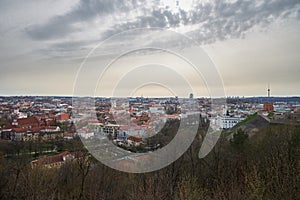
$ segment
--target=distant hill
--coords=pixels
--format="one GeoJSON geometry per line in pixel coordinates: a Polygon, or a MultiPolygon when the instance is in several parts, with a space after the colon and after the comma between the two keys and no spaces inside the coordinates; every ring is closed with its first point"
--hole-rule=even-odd
{"type": "Polygon", "coordinates": [[[300,97],[296,96],[292,97],[269,97],[263,96],[265,97],[237,97],[233,98],[231,97],[227,98],[227,103],[235,103],[244,102],[255,103],[259,103],[274,102],[272,103],[278,102],[282,102],[291,103],[300,102],[300,97]]]}

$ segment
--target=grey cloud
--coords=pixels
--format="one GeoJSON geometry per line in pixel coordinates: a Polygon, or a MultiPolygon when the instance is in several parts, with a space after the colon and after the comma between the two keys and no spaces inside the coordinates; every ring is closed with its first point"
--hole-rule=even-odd
{"type": "Polygon", "coordinates": [[[123,23],[116,20],[112,23],[110,28],[96,38],[82,38],[81,41],[71,41],[55,44],[49,46],[41,52],[47,51],[50,55],[53,54],[57,56],[65,55],[69,52],[73,53],[77,50],[81,50],[99,42],[117,33],[128,30],[138,28],[154,27],[165,28],[172,28],[190,25],[196,26],[195,30],[185,33],[190,37],[199,43],[203,44],[212,43],[218,40],[225,40],[229,38],[243,38],[247,31],[257,25],[265,27],[276,19],[292,17],[295,13],[299,19],[300,0],[267,0],[263,1],[247,0],[238,0],[233,3],[227,2],[223,0],[212,0],[205,3],[198,2],[191,10],[184,10],[179,8],[178,12],[173,12],[166,8],[159,7],[159,1],[155,0],[149,1],[142,4],[137,0],[128,1],[124,0],[115,1],[111,0],[81,0],[73,9],[64,15],[55,17],[45,24],[37,26],[30,27],[26,30],[28,35],[33,39],[38,40],[50,40],[54,38],[59,38],[67,36],[74,31],[78,31],[79,28],[76,28],[72,25],[77,22],[85,22],[98,17],[119,15],[119,12],[130,14],[133,9],[141,10],[140,15],[135,16],[133,20],[123,23]]]}
{"type": "Polygon", "coordinates": [[[88,40],[86,41],[71,41],[56,43],[51,45],[46,48],[38,49],[33,52],[34,54],[38,55],[44,60],[52,60],[52,59],[56,60],[60,59],[61,60],[69,60],[70,56],[73,59],[81,58],[88,53],[91,49],[90,44],[96,42],[92,40],[88,40]]]}
{"type": "Polygon", "coordinates": [[[52,20],[46,25],[37,26],[29,27],[26,30],[27,34],[32,38],[36,40],[52,39],[55,38],[62,37],[75,30],[71,25],[69,20],[67,20],[62,17],[57,17],[52,20]]]}
{"type": "Polygon", "coordinates": [[[229,38],[239,38],[243,37],[245,33],[255,25],[267,25],[277,19],[288,17],[299,9],[300,4],[300,0],[281,0],[265,1],[259,5],[257,5],[257,1],[253,1],[239,0],[233,3],[228,2],[221,0],[216,0],[203,4],[199,4],[192,10],[188,12],[181,10],[177,13],[174,14],[167,10],[153,10],[151,15],[147,16],[141,16],[136,19],[136,21],[122,24],[117,24],[105,33],[105,37],[109,36],[122,31],[134,28],[155,27],[166,28],[171,27],[178,27],[184,25],[199,25],[199,29],[186,33],[200,43],[211,43],[217,40],[223,40],[229,38]]]}
{"type": "Polygon", "coordinates": [[[35,25],[27,28],[26,32],[32,39],[39,40],[44,40],[62,37],[67,35],[71,33],[76,30],[72,25],[77,22],[82,22],[87,21],[94,18],[98,16],[102,16],[110,14],[116,12],[121,11],[126,12],[130,11],[130,9],[135,7],[137,2],[136,0],[127,1],[125,0],[100,0],[102,1],[94,0],[81,0],[71,11],[61,16],[57,16],[53,18],[45,24],[39,25],[35,25]]]}

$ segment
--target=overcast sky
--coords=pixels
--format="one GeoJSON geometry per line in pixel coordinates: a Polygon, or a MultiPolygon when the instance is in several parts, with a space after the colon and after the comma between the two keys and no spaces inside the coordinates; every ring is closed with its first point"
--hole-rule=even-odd
{"type": "Polygon", "coordinates": [[[120,95],[166,96],[171,95],[187,96],[192,91],[196,96],[209,95],[214,89],[214,85],[209,83],[213,76],[207,76],[205,71],[216,68],[224,84],[225,96],[258,96],[265,95],[269,83],[273,95],[280,96],[300,95],[300,0],[294,0],[177,0],[149,0],[145,1],[127,0],[31,0],[24,1],[10,0],[1,0],[0,8],[0,95],[72,95],[75,87],[81,87],[89,94],[95,93],[100,96],[120,95]],[[201,58],[204,62],[192,63],[198,66],[203,77],[196,80],[192,67],[179,56],[190,55],[190,59],[201,58]],[[136,49],[136,51],[123,55],[111,66],[102,80],[98,80],[108,64],[129,49],[136,49]],[[177,51],[177,59],[172,54],[164,52],[164,49],[177,51]],[[149,46],[162,50],[146,50],[141,48],[149,46]],[[145,32],[142,28],[148,28],[149,32],[145,32]],[[150,28],[160,28],[153,32],[150,28]],[[211,64],[205,61],[211,58],[211,64]],[[86,57],[86,64],[81,64],[86,57]],[[174,35],[168,32],[174,30],[174,35]],[[115,86],[110,89],[110,83],[115,86]],[[79,83],[85,86],[78,86],[79,83]]]}

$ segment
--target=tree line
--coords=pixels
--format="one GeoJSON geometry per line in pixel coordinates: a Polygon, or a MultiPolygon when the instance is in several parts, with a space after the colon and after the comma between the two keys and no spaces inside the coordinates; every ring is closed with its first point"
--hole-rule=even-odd
{"type": "MultiPolygon", "coordinates": [[[[205,135],[207,125],[200,126],[196,137],[193,143],[183,156],[169,166],[155,172],[139,174],[130,174],[117,171],[107,167],[88,155],[73,162],[68,162],[59,168],[31,167],[30,162],[33,155],[17,154],[12,158],[5,158],[5,148],[12,148],[14,143],[7,144],[1,148],[2,155],[0,159],[0,199],[93,199],[102,200],[115,199],[142,200],[173,199],[177,200],[224,199],[300,199],[300,127],[289,125],[279,125],[273,124],[259,132],[250,138],[245,132],[239,129],[229,139],[225,134],[221,136],[217,144],[210,154],[203,159],[198,159],[198,154],[202,140],[205,135]]],[[[83,146],[78,143],[74,145],[67,144],[69,149],[85,151],[83,146]]],[[[169,130],[173,132],[175,125],[165,129],[164,138],[169,130]]],[[[18,148],[22,151],[29,146],[24,145],[18,148]]]]}

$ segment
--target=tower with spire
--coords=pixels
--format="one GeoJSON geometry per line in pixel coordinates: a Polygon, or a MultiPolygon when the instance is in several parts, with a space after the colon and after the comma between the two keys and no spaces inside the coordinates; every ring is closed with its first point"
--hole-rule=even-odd
{"type": "Polygon", "coordinates": [[[270,89],[270,85],[268,85],[267,94],[268,92],[268,98],[266,103],[264,103],[263,108],[264,106],[264,111],[270,112],[274,112],[274,106],[272,102],[270,100],[271,90],[270,89]]]}

